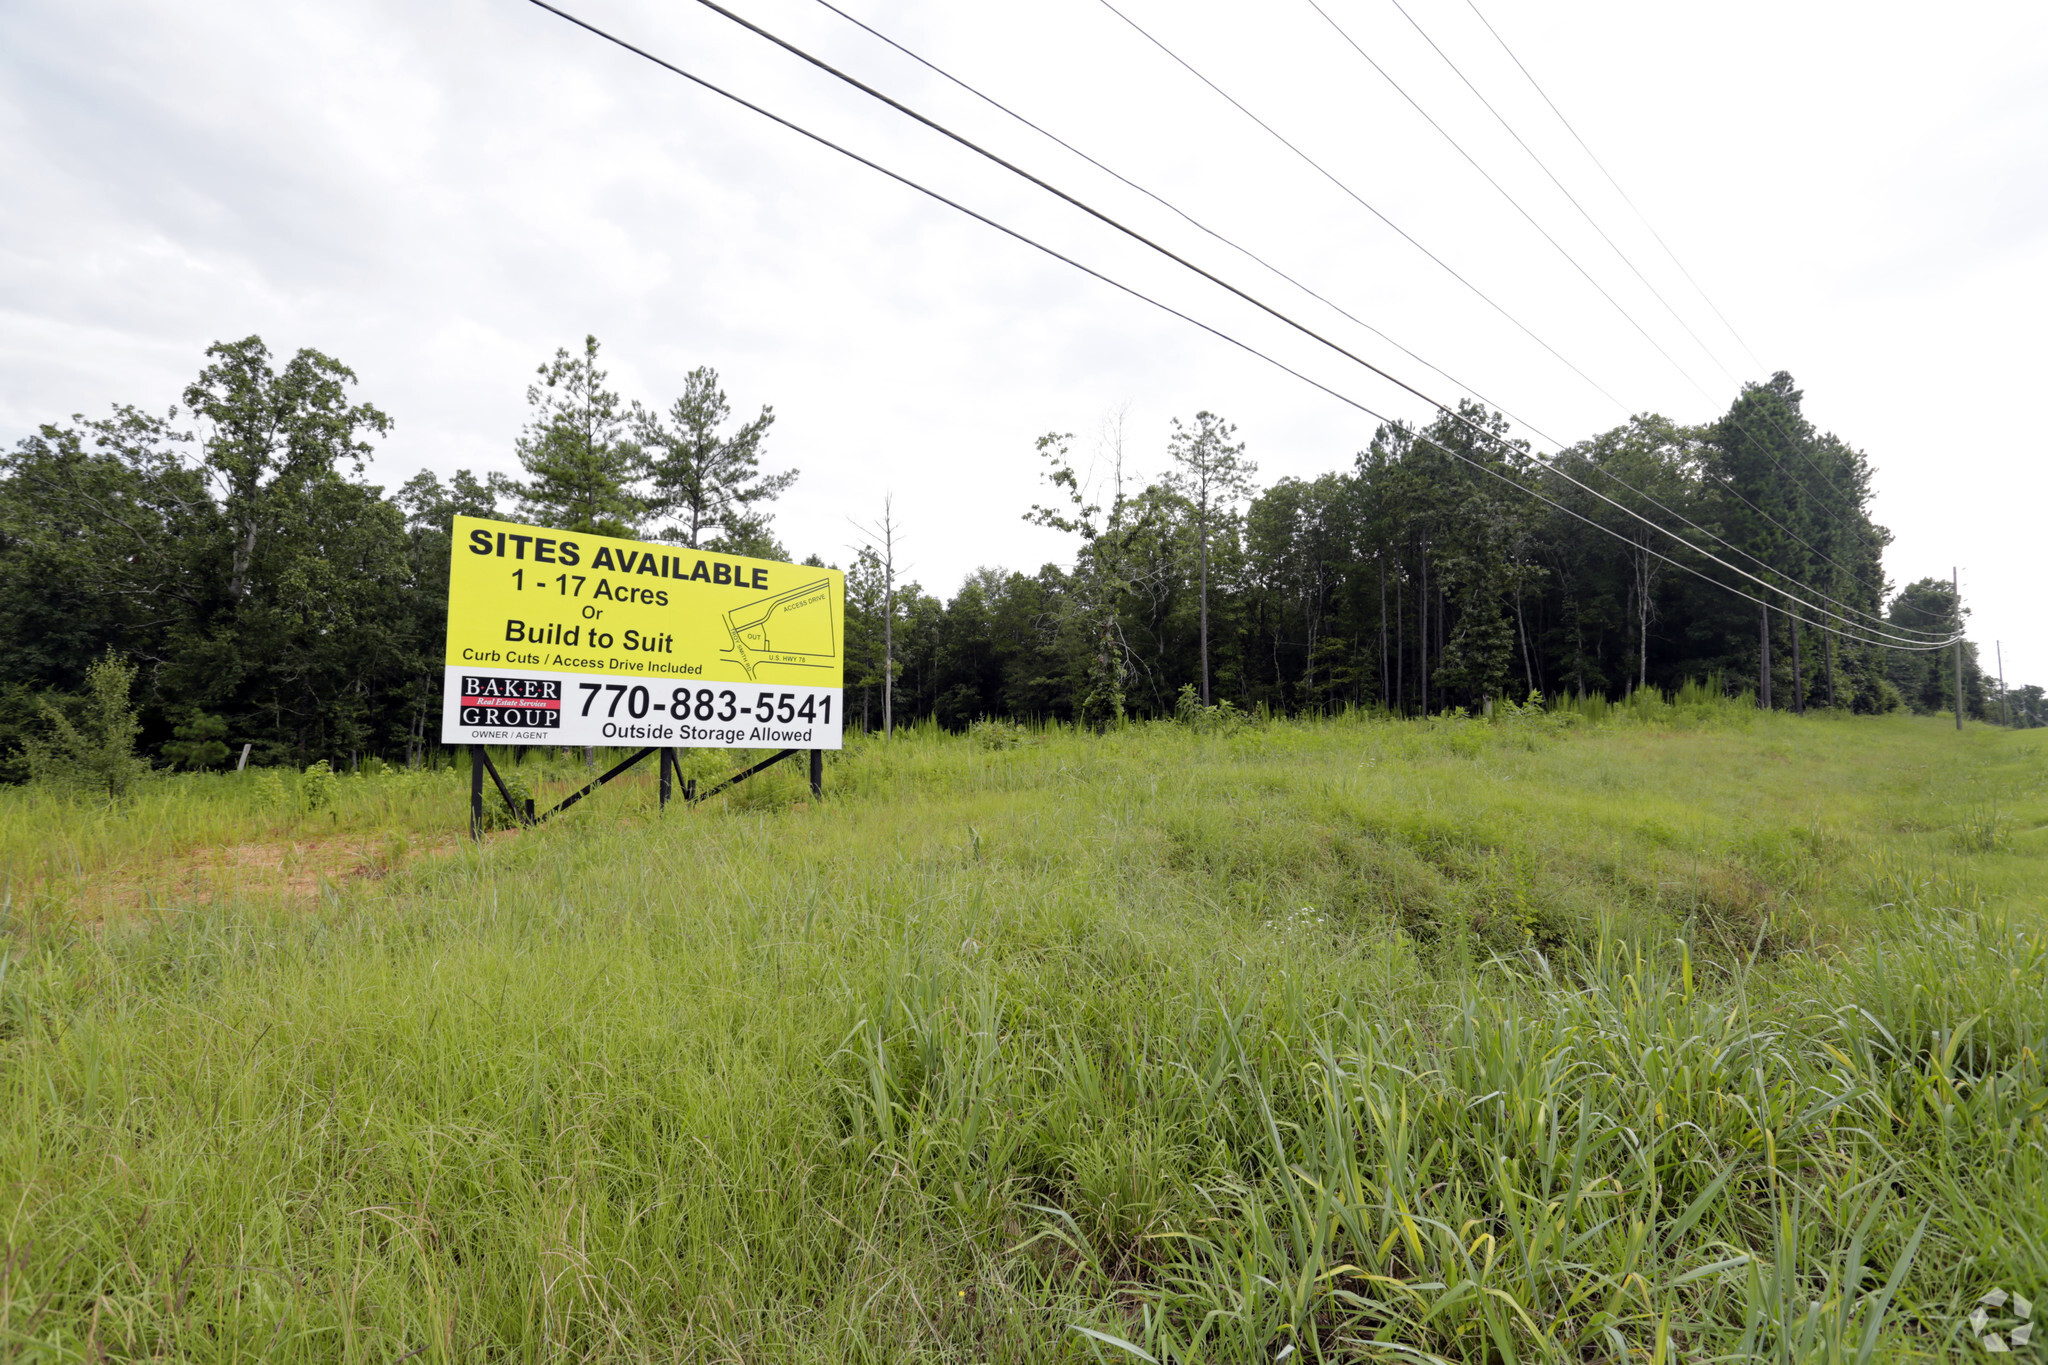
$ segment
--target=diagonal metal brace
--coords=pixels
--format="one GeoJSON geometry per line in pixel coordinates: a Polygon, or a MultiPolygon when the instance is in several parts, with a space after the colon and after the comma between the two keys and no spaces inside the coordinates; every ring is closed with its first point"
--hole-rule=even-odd
{"type": "Polygon", "coordinates": [[[484,769],[489,774],[514,818],[522,824],[531,824],[535,822],[530,799],[523,806],[515,800],[490,757],[486,746],[477,744],[474,748],[475,758],[480,758],[484,769]]]}
{"type": "Polygon", "coordinates": [[[652,754],[657,753],[657,747],[650,746],[622,761],[539,817],[534,823],[545,820],[570,808],[599,787],[619,776],[652,754]]]}
{"type": "Polygon", "coordinates": [[[794,748],[783,750],[764,760],[728,778],[714,786],[690,798],[696,801],[701,801],[719,793],[791,756],[803,751],[794,748]]]}

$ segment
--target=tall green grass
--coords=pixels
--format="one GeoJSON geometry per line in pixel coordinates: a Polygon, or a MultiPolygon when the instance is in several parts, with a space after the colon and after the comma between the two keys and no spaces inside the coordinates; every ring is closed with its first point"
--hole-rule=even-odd
{"type": "MultiPolygon", "coordinates": [[[[1723,709],[1694,715],[1277,722],[1199,734],[1164,724],[1096,738],[1048,730],[999,747],[921,730],[834,756],[822,804],[780,772],[728,803],[658,814],[644,791],[297,906],[250,899],[97,924],[16,915],[0,972],[0,1342],[19,1360],[1276,1360],[1894,1360],[1979,1353],[1969,1311],[1993,1287],[2048,1299],[2048,952],[2041,940],[2048,794],[2039,739],[1899,719],[1802,722],[1723,709]]],[[[462,826],[464,789],[450,776],[396,816],[462,826]]]]}

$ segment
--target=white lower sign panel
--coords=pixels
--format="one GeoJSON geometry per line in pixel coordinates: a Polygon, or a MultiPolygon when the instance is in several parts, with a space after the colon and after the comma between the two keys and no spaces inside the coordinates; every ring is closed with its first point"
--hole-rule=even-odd
{"type": "Polygon", "coordinates": [[[842,693],[840,688],[712,682],[680,683],[582,673],[509,671],[450,666],[445,669],[442,743],[527,745],[836,749],[842,747],[842,693]]]}

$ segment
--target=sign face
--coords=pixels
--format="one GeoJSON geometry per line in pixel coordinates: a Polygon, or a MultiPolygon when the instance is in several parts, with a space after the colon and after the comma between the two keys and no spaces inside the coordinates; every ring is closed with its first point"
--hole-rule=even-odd
{"type": "Polygon", "coordinates": [[[441,739],[445,743],[757,748],[841,748],[844,577],[839,571],[459,516],[454,519],[441,739]]]}

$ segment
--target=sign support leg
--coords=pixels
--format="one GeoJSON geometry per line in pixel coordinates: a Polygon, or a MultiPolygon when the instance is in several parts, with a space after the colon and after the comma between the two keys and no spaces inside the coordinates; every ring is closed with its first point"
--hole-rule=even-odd
{"type": "Polygon", "coordinates": [[[659,805],[664,811],[671,798],[672,774],[674,766],[674,754],[669,748],[662,748],[659,758],[659,805]]]}
{"type": "Polygon", "coordinates": [[[823,769],[823,759],[824,751],[820,749],[811,749],[809,756],[809,778],[811,794],[814,799],[822,797],[823,769]]]}
{"type": "Polygon", "coordinates": [[[470,796],[472,840],[480,844],[483,830],[483,786],[484,768],[483,745],[470,745],[471,767],[470,796]]]}

